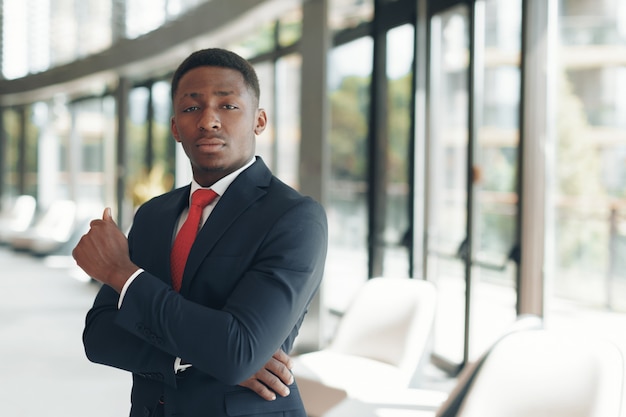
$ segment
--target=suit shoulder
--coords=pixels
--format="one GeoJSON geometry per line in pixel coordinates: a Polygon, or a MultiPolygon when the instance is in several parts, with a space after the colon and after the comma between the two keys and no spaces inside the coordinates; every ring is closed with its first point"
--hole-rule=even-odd
{"type": "Polygon", "coordinates": [[[297,210],[304,215],[304,213],[308,213],[314,217],[326,217],[325,210],[321,204],[310,196],[304,195],[292,187],[286,184],[276,177],[273,177],[267,192],[266,198],[267,206],[278,214],[293,210],[297,210]]]}
{"type": "Polygon", "coordinates": [[[316,204],[319,205],[319,203],[311,197],[304,195],[297,190],[278,179],[277,177],[273,176],[268,189],[268,194],[273,198],[281,200],[290,205],[302,203],[316,204]]]}

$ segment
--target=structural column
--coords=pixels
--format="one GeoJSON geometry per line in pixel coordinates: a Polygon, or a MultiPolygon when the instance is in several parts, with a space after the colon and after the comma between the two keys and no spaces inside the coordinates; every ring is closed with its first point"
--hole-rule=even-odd
{"type": "Polygon", "coordinates": [[[557,37],[556,32],[557,0],[524,0],[523,5],[522,85],[521,131],[520,144],[520,201],[519,205],[520,261],[518,273],[518,314],[534,314],[542,316],[544,311],[544,282],[547,276],[545,268],[546,239],[547,209],[547,179],[551,177],[547,168],[549,164],[548,153],[554,142],[554,129],[550,116],[554,114],[555,67],[554,61],[557,37]]]}
{"type": "MultiPolygon", "coordinates": [[[[302,66],[301,73],[301,131],[299,180],[301,193],[312,197],[325,206],[327,200],[326,191],[329,175],[328,138],[329,113],[327,95],[327,63],[330,40],[328,24],[328,0],[312,0],[303,3],[303,25],[301,43],[302,66]]],[[[315,350],[321,345],[321,303],[319,292],[311,305],[306,319],[300,331],[299,340],[300,350],[315,350]]]]}

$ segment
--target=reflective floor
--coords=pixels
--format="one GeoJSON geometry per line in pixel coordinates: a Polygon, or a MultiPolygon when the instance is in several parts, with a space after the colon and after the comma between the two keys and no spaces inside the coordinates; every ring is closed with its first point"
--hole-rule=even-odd
{"type": "Polygon", "coordinates": [[[15,417],[49,416],[54,417],[108,417],[129,415],[130,376],[124,372],[93,364],[86,359],[82,346],[81,337],[85,314],[91,305],[98,288],[77,271],[71,258],[38,258],[26,253],[15,252],[9,248],[0,246],[0,416],[15,417]]]}

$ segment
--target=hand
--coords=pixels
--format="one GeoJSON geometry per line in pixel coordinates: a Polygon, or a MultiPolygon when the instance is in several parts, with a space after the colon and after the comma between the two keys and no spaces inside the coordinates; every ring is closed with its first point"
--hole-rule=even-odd
{"type": "Polygon", "coordinates": [[[267,363],[249,379],[239,384],[253,391],[266,400],[271,401],[276,399],[276,394],[286,398],[290,393],[288,386],[292,384],[294,380],[291,370],[293,363],[290,357],[283,351],[279,349],[267,363]]]}
{"type": "Polygon", "coordinates": [[[91,277],[107,285],[120,292],[125,282],[139,268],[130,261],[127,239],[124,234],[120,231],[112,217],[110,208],[105,208],[102,219],[91,220],[90,230],[82,237],[72,253],[77,265],[81,268],[91,277]]]}

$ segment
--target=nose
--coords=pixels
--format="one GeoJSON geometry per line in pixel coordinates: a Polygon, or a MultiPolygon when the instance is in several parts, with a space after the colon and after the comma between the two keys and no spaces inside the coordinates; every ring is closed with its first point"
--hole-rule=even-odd
{"type": "Polygon", "coordinates": [[[222,126],[217,112],[209,108],[203,110],[198,120],[198,128],[201,130],[211,130],[218,129],[222,126]]]}

